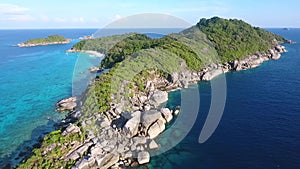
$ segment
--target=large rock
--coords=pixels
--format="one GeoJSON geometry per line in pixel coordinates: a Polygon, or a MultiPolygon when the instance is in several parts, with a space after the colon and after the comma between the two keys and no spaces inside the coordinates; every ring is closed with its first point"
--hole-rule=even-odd
{"type": "Polygon", "coordinates": [[[70,152],[65,158],[66,161],[72,160],[76,160],[85,153],[88,149],[93,143],[92,142],[88,142],[84,144],[74,150],[71,150],[70,152]]]}
{"type": "Polygon", "coordinates": [[[155,90],[152,95],[150,99],[151,104],[155,105],[153,106],[158,106],[163,103],[167,101],[168,101],[168,93],[165,91],[155,90]]]}
{"type": "Polygon", "coordinates": [[[134,136],[137,135],[138,131],[138,127],[141,119],[141,112],[139,111],[135,111],[137,112],[132,113],[132,115],[131,119],[128,120],[125,125],[123,129],[123,130],[126,134],[127,138],[128,136],[129,138],[134,136]]]}
{"type": "Polygon", "coordinates": [[[71,123],[70,123],[68,127],[63,131],[62,136],[64,136],[76,133],[81,133],[80,128],[77,126],[71,123]]]}
{"type": "Polygon", "coordinates": [[[150,150],[151,148],[151,150],[154,149],[158,149],[159,147],[159,145],[154,141],[156,140],[151,140],[148,146],[150,150]]]}
{"type": "Polygon", "coordinates": [[[112,166],[118,162],[120,157],[121,156],[117,153],[108,153],[110,154],[105,154],[107,155],[100,157],[102,156],[97,156],[96,159],[97,164],[97,168],[104,169],[106,169],[112,166]]]}
{"type": "Polygon", "coordinates": [[[172,111],[171,113],[170,109],[166,108],[162,108],[161,111],[162,114],[164,119],[165,119],[168,124],[173,118],[172,111]]]}
{"type": "Polygon", "coordinates": [[[202,76],[202,80],[205,81],[209,81],[213,79],[215,77],[223,73],[223,71],[221,67],[220,67],[216,69],[213,69],[207,72],[202,76]]]}
{"type": "Polygon", "coordinates": [[[63,99],[56,103],[56,110],[59,111],[74,111],[77,105],[76,100],[77,102],[77,98],[75,97],[71,97],[63,99]]]}
{"type": "Polygon", "coordinates": [[[149,127],[148,132],[149,138],[152,139],[156,138],[157,136],[165,130],[165,125],[163,121],[159,119],[160,120],[158,120],[149,127]]]}
{"type": "Polygon", "coordinates": [[[102,155],[100,156],[104,155],[104,153],[103,149],[99,146],[94,146],[96,147],[92,147],[90,153],[91,151],[91,155],[93,156],[97,156],[102,155]]]}
{"type": "Polygon", "coordinates": [[[144,136],[136,136],[138,137],[133,137],[132,140],[135,146],[136,145],[141,145],[146,144],[147,140],[144,136]]]}
{"type": "Polygon", "coordinates": [[[142,122],[141,120],[143,127],[144,125],[145,129],[148,129],[151,124],[152,124],[160,118],[161,118],[161,113],[159,111],[152,109],[153,110],[145,111],[142,116],[142,122]]]}
{"type": "Polygon", "coordinates": [[[272,55],[271,59],[276,60],[280,59],[281,55],[280,53],[276,53],[272,54],[272,55]]]}
{"type": "Polygon", "coordinates": [[[175,83],[179,80],[179,76],[177,72],[175,72],[171,74],[169,81],[173,83],[175,83]]]}
{"type": "Polygon", "coordinates": [[[252,59],[251,62],[251,68],[257,67],[263,63],[264,61],[264,59],[260,57],[259,57],[255,59],[252,59]]]}
{"type": "Polygon", "coordinates": [[[97,73],[100,69],[101,68],[93,66],[89,68],[90,72],[93,73],[97,73]]]}
{"type": "Polygon", "coordinates": [[[139,164],[145,164],[150,162],[150,154],[148,152],[144,151],[143,152],[139,152],[138,154],[138,158],[137,159],[139,164]]]}
{"type": "Polygon", "coordinates": [[[75,168],[78,169],[88,169],[92,168],[95,163],[95,159],[92,157],[86,157],[82,159],[75,164],[75,168]]]}

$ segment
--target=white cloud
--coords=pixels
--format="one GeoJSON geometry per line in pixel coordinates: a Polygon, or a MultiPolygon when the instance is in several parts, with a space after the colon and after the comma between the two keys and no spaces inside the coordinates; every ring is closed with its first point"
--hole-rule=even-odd
{"type": "Polygon", "coordinates": [[[30,9],[23,7],[11,4],[1,4],[0,2],[0,10],[2,14],[22,14],[30,9]]]}
{"type": "Polygon", "coordinates": [[[23,15],[12,15],[6,18],[5,19],[5,20],[10,21],[19,21],[23,22],[28,21],[33,21],[36,19],[30,15],[25,14],[23,15]]]}
{"type": "Polygon", "coordinates": [[[0,20],[3,21],[22,21],[20,22],[27,21],[31,21],[35,20],[35,18],[26,12],[30,11],[29,10],[28,8],[15,5],[11,4],[6,4],[0,3],[0,20]]]}

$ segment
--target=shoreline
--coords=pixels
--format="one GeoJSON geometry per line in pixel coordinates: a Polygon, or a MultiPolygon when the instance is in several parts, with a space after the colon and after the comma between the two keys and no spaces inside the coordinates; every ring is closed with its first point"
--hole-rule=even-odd
{"type": "MultiPolygon", "coordinates": [[[[269,50],[268,53],[263,53],[247,56],[240,60],[236,60],[223,64],[213,64],[208,66],[199,72],[184,72],[186,73],[191,73],[190,80],[187,84],[181,83],[176,87],[173,83],[165,88],[167,95],[171,92],[176,90],[180,90],[184,88],[187,88],[189,84],[193,84],[198,83],[201,81],[209,81],[221,74],[226,73],[232,71],[238,71],[250,69],[257,67],[264,62],[270,60],[276,60],[280,59],[280,53],[286,52],[285,48],[281,45],[277,45],[277,46],[269,50]],[[166,88],[170,87],[170,90],[166,88]]],[[[96,150],[99,143],[99,139],[91,138],[88,132],[88,137],[82,145],[77,147],[71,152],[77,152],[77,150],[83,147],[88,147],[85,151],[80,153],[82,155],[88,151],[91,155],[88,159],[82,158],[76,159],[77,163],[74,165],[78,168],[83,165],[88,165],[89,167],[92,163],[96,163],[95,157],[96,154],[91,153],[96,150]]],[[[68,114],[59,124],[60,128],[66,128],[62,131],[66,131],[70,126],[74,126],[73,123],[77,122],[80,118],[82,114],[80,108],[82,105],[81,103],[88,88],[87,88],[80,97],[77,101],[79,109],[77,107],[75,111],[68,114]]],[[[172,117],[178,115],[179,112],[178,109],[174,110],[167,111],[167,115],[163,115],[164,110],[160,109],[159,112],[160,115],[158,119],[160,122],[166,124],[172,121],[172,117]]],[[[110,122],[106,120],[101,118],[100,124],[108,133],[111,132],[118,135],[121,131],[116,129],[118,128],[112,125],[113,120],[110,122]]],[[[154,139],[150,139],[145,137],[139,138],[135,137],[131,137],[129,140],[133,142],[142,139],[143,144],[150,149],[149,140],[152,144],[157,145],[154,139]],[[143,142],[146,138],[146,143],[143,142]]],[[[115,159],[115,163],[112,166],[121,162],[125,163],[126,161],[128,164],[128,159],[122,160],[121,156],[118,156],[118,160],[115,159]]],[[[144,155],[148,156],[144,148],[141,149],[143,153],[141,156],[144,155]]],[[[144,164],[148,163],[150,160],[150,156],[146,159],[144,164]]],[[[136,161],[131,163],[139,166],[140,162],[136,161]]],[[[163,132],[165,128],[161,129],[157,136],[163,132]]],[[[129,159],[133,157],[138,158],[138,153],[136,156],[132,155],[129,159]]],[[[85,51],[72,51],[75,52],[87,52],[85,51]]],[[[67,156],[71,155],[70,159],[74,155],[72,153],[67,156]]],[[[154,149],[157,149],[157,146],[154,146],[154,149]]],[[[128,121],[134,117],[133,115],[128,121]]],[[[159,107],[154,107],[155,110],[159,107]]],[[[151,111],[152,109],[148,109],[151,111]]],[[[112,155],[108,154],[110,156],[112,155]]]]}
{"type": "Polygon", "coordinates": [[[65,51],[68,53],[83,53],[98,57],[101,57],[99,58],[104,57],[105,57],[105,54],[101,53],[97,51],[89,50],[79,50],[73,49],[69,49],[65,51]]]}
{"type": "MultiPolygon", "coordinates": [[[[209,81],[218,76],[219,75],[232,71],[237,71],[246,70],[258,67],[264,62],[270,60],[276,60],[280,59],[281,53],[287,52],[284,46],[278,44],[265,53],[258,53],[247,56],[240,60],[236,60],[222,64],[218,64],[214,63],[210,65],[198,72],[187,71],[182,73],[186,75],[189,74],[189,79],[174,79],[174,77],[179,75],[173,74],[173,82],[166,86],[165,91],[158,90],[155,86],[155,82],[151,81],[150,85],[147,85],[146,90],[149,90],[151,94],[148,95],[149,101],[141,96],[135,99],[141,101],[140,105],[146,105],[143,103],[149,102],[142,110],[138,109],[132,111],[131,115],[126,119],[129,120],[120,127],[119,128],[117,121],[126,115],[121,114],[114,119],[108,118],[98,117],[98,122],[101,127],[97,129],[99,133],[104,133],[109,136],[108,138],[97,135],[87,129],[87,137],[85,142],[71,151],[72,152],[76,152],[82,155],[88,152],[89,156],[84,156],[81,158],[75,157],[73,153],[68,154],[67,159],[71,159],[77,161],[74,166],[79,169],[83,166],[87,166],[91,167],[96,165],[97,161],[116,156],[109,161],[109,166],[117,167],[121,165],[132,167],[149,163],[151,158],[148,151],[157,150],[160,146],[155,142],[155,138],[164,132],[166,125],[172,121],[174,117],[178,115],[180,109],[171,110],[167,108],[159,108],[160,105],[168,101],[168,96],[170,92],[187,88],[192,84],[198,83],[202,81],[209,81]],[[125,151],[118,148],[113,153],[111,148],[107,153],[102,152],[106,147],[101,143],[106,142],[112,142],[115,138],[116,135],[120,135],[122,139],[117,141],[115,144],[125,148],[129,148],[129,155],[125,151]],[[147,130],[145,131],[136,128],[141,123],[147,126],[147,130]],[[153,112],[149,117],[142,114],[141,111],[153,112]],[[146,119],[151,121],[150,124],[146,124],[142,119],[146,119]],[[104,155],[100,158],[97,156],[101,151],[104,155]],[[85,151],[81,152],[77,152],[84,147],[85,147],[85,151]],[[163,97],[163,99],[155,100],[155,97],[163,97]],[[148,137],[146,134],[140,134],[144,132],[148,133],[148,137]],[[152,105],[152,101],[157,102],[152,105]],[[132,147],[137,147],[133,149],[132,147]]],[[[72,121],[75,121],[81,117],[82,113],[79,108],[68,116],[64,121],[64,125],[68,124],[66,131],[71,126],[73,127],[72,121]]],[[[114,105],[111,109],[112,113],[122,112],[123,107],[117,107],[120,105],[114,105]]],[[[82,127],[88,126],[87,121],[82,121],[82,127]]],[[[81,97],[84,98],[85,91],[81,97]]]]}

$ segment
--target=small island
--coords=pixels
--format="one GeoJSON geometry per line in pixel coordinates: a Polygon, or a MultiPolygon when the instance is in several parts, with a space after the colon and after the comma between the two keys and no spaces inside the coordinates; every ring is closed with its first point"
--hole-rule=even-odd
{"type": "Polygon", "coordinates": [[[36,39],[27,40],[26,42],[18,44],[19,47],[26,47],[43,46],[47,45],[62,44],[66,44],[70,43],[70,39],[66,39],[65,37],[58,35],[52,35],[50,36],[49,36],[45,38],[34,38],[36,39]]]}

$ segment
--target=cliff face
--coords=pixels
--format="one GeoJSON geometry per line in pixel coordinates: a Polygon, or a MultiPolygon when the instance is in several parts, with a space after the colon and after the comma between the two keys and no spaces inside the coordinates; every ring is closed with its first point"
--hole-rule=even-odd
{"type": "MultiPolygon", "coordinates": [[[[34,151],[33,156],[23,163],[19,168],[29,168],[45,166],[57,168],[69,168],[73,167],[79,169],[96,167],[102,168],[135,166],[139,164],[144,164],[150,162],[150,156],[148,152],[160,148],[154,139],[165,130],[165,126],[179,113],[178,109],[171,110],[167,108],[162,108],[162,104],[168,100],[168,91],[180,88],[186,88],[191,83],[195,83],[202,80],[206,82],[223,73],[230,71],[238,71],[253,68],[270,59],[278,60],[281,52],[286,52],[285,48],[279,44],[286,39],[261,29],[252,27],[248,24],[239,20],[227,20],[219,18],[213,18],[208,20],[203,19],[196,25],[177,34],[173,34],[160,39],[153,39],[137,34],[127,35],[123,37],[117,36],[121,41],[115,41],[115,46],[99,50],[106,54],[106,59],[100,67],[112,69],[95,79],[93,84],[89,86],[83,98],[83,105],[75,110],[62,124],[62,129],[48,135],[44,140],[40,149],[34,151]]],[[[76,46],[82,50],[96,50],[97,42],[106,43],[102,39],[85,40],[76,46]],[[83,44],[89,44],[86,48],[83,44]]],[[[112,36],[106,39],[113,40],[112,36]]]]}

